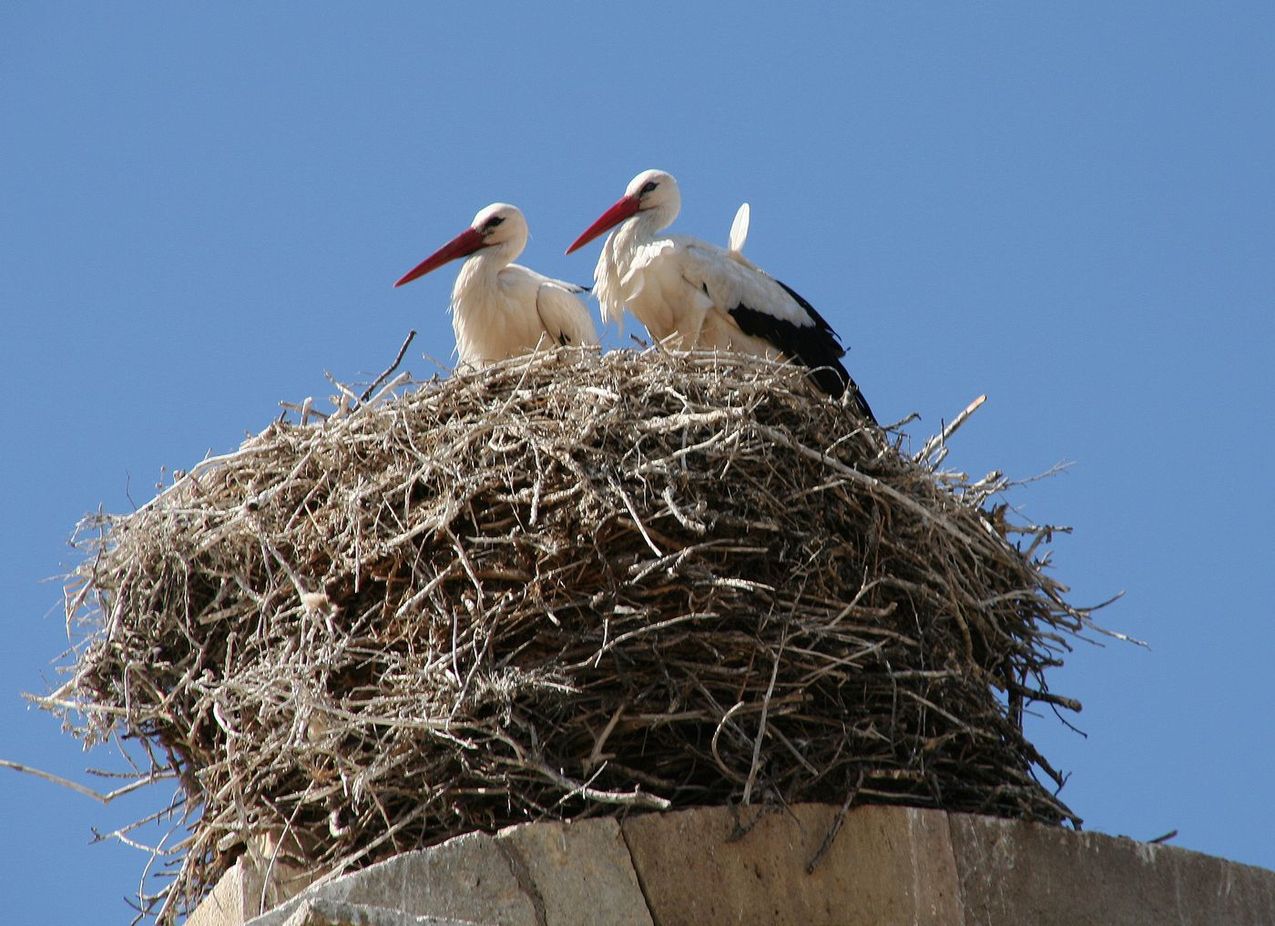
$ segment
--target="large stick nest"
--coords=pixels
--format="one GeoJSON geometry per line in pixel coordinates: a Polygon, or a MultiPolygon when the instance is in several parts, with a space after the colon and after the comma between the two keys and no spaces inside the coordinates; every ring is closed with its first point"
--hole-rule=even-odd
{"type": "Polygon", "coordinates": [[[1040,550],[1050,528],[1013,525],[989,500],[1006,482],[995,475],[977,483],[936,468],[943,451],[935,441],[913,459],[841,404],[814,393],[799,369],[743,357],[558,351],[423,385],[407,395],[349,409],[318,425],[277,423],[226,457],[198,466],[138,512],[92,519],[89,555],[69,584],[68,613],[90,629],[68,685],[45,705],[69,710],[85,740],[120,734],[142,740],[156,764],[179,775],[191,834],[169,863],[173,880],[147,903],[167,923],[192,904],[255,838],[266,834],[317,869],[348,869],[461,833],[524,821],[675,806],[815,801],[900,803],[1058,823],[1079,820],[1036,779],[1062,781],[1022,734],[1023,705],[1079,706],[1047,691],[1044,677],[1088,620],[1044,571],[1040,550]]]}

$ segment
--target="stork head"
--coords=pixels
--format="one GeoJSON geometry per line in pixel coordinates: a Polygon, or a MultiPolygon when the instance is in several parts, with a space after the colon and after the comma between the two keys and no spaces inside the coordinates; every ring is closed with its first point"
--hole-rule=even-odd
{"type": "Polygon", "coordinates": [[[680,193],[677,182],[671,174],[660,170],[650,169],[639,174],[629,183],[624,196],[607,210],[571,244],[566,253],[571,253],[630,217],[641,214],[650,219],[652,231],[664,228],[672,222],[680,210],[680,193]]]}
{"type": "Polygon", "coordinates": [[[396,282],[395,286],[401,286],[418,278],[457,258],[465,257],[488,248],[495,250],[508,262],[516,258],[525,246],[528,236],[528,227],[522,212],[515,206],[505,203],[493,203],[478,212],[470,226],[415,267],[396,282]]]}

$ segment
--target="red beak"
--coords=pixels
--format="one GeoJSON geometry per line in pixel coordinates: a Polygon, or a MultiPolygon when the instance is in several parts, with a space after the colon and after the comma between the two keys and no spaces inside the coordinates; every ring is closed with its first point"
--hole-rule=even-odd
{"type": "Polygon", "coordinates": [[[395,283],[395,287],[401,286],[422,276],[455,259],[471,254],[484,246],[483,234],[472,227],[462,232],[407,273],[395,283]]]}
{"type": "Polygon", "coordinates": [[[565,253],[570,254],[600,235],[636,213],[639,209],[639,200],[637,196],[625,196],[618,201],[608,209],[584,232],[572,243],[565,253]]]}

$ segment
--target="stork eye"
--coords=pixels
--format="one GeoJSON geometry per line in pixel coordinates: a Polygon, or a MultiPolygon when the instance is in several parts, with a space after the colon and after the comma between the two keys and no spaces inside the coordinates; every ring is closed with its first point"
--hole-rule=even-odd
{"type": "Polygon", "coordinates": [[[639,195],[645,195],[654,191],[658,187],[658,182],[654,181],[647,181],[639,191],[639,195]]]}
{"type": "Polygon", "coordinates": [[[494,216],[485,223],[485,228],[488,230],[494,229],[505,221],[505,217],[501,216],[494,216]]]}

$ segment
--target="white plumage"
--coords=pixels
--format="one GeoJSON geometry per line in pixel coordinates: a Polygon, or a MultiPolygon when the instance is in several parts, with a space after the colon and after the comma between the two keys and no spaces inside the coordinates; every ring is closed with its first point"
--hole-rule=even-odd
{"type": "Polygon", "coordinates": [[[753,266],[743,258],[742,252],[747,238],[750,221],[750,204],[746,202],[741,204],[732,223],[728,240],[728,252],[730,256],[738,261],[743,261],[749,266],[753,266]]]}
{"type": "Polygon", "coordinates": [[[398,280],[394,286],[404,285],[452,260],[468,256],[455,281],[450,305],[459,361],[465,364],[480,365],[531,352],[542,346],[596,346],[599,338],[586,305],[576,296],[585,288],[537,273],[512,261],[522,252],[528,239],[528,227],[522,212],[515,206],[497,202],[480,210],[469,227],[398,280]]]}
{"type": "Polygon", "coordinates": [[[612,228],[595,268],[595,290],[604,320],[621,325],[626,308],[644,325],[652,337],[673,348],[735,350],[766,356],[792,358],[811,368],[815,384],[835,397],[850,390],[861,413],[875,422],[871,410],[839,359],[845,354],[834,331],[812,305],[786,285],[767,274],[742,255],[750,216],[746,203],[737,214],[726,250],[694,238],[658,234],[678,216],[681,198],[676,180],[664,171],[646,170],[632,180],[623,196],[570,246],[568,254],[612,228]]]}

